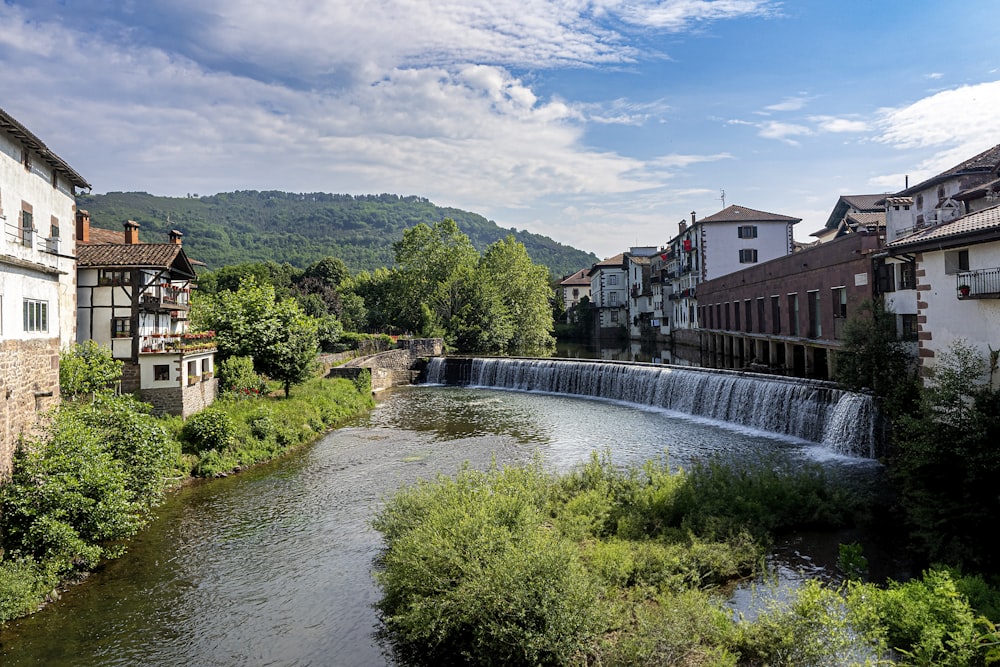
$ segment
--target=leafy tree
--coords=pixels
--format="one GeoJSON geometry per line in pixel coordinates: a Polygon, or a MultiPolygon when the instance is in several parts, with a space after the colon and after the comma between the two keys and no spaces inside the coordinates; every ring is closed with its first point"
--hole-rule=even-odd
{"type": "Polygon", "coordinates": [[[192,311],[192,318],[197,329],[210,329],[216,331],[216,340],[221,360],[233,356],[247,356],[252,357],[256,371],[281,381],[286,395],[290,393],[290,386],[301,382],[310,376],[318,348],[317,327],[315,320],[304,313],[294,298],[287,298],[276,303],[274,286],[267,284],[259,285],[253,276],[248,276],[235,293],[222,293],[197,300],[192,311]]]}
{"type": "Polygon", "coordinates": [[[916,408],[917,382],[910,356],[897,334],[895,314],[886,310],[882,299],[862,301],[856,315],[846,322],[841,350],[836,357],[836,378],[838,382],[854,390],[868,389],[873,392],[886,412],[894,419],[916,408]]]}
{"type": "Polygon", "coordinates": [[[456,284],[467,271],[474,269],[478,254],[467,236],[459,230],[454,220],[447,218],[431,226],[420,224],[403,232],[403,238],[393,246],[397,264],[399,268],[400,286],[403,296],[398,322],[404,328],[426,334],[442,327],[462,307],[462,294],[456,284]],[[426,311],[421,310],[424,305],[429,309],[431,321],[426,321],[426,311]]]}
{"type": "Polygon", "coordinates": [[[546,267],[533,264],[523,244],[510,236],[489,246],[480,263],[480,279],[492,283],[495,287],[507,320],[513,323],[513,336],[507,346],[508,352],[532,352],[551,347],[554,342],[552,338],[553,322],[551,304],[553,292],[549,284],[549,276],[546,267]]]}
{"type": "Polygon", "coordinates": [[[62,352],[60,356],[59,376],[60,380],[60,391],[63,396],[74,399],[80,396],[113,390],[120,380],[123,366],[123,361],[114,359],[110,350],[102,347],[91,339],[74,345],[62,352]]]}
{"type": "Polygon", "coordinates": [[[329,256],[317,261],[311,265],[305,270],[303,278],[308,279],[316,280],[333,288],[338,288],[350,274],[350,272],[346,264],[338,257],[329,256]]]}

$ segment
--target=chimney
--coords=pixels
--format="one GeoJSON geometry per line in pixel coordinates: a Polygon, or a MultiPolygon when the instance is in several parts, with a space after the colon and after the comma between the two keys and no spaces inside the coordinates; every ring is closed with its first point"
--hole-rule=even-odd
{"type": "Polygon", "coordinates": [[[687,224],[686,220],[682,219],[683,220],[680,220],[678,224],[679,230],[678,234],[682,234],[686,231],[687,225],[687,224]]]}
{"type": "Polygon", "coordinates": [[[125,235],[125,244],[135,244],[139,243],[138,236],[139,224],[131,220],[129,220],[124,223],[125,235]]]}
{"type": "Polygon", "coordinates": [[[696,215],[695,211],[692,211],[691,214],[691,221],[692,227],[696,222],[696,215]]]}
{"type": "Polygon", "coordinates": [[[90,215],[88,211],[80,209],[76,213],[76,241],[82,243],[90,243],[90,215]]]}
{"type": "Polygon", "coordinates": [[[171,244],[182,245],[182,241],[183,233],[178,230],[174,229],[169,232],[169,239],[171,244]]]}

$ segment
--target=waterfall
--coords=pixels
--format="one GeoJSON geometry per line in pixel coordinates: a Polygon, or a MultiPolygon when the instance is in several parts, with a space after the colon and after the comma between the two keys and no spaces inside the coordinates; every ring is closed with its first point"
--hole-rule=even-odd
{"type": "Polygon", "coordinates": [[[464,385],[597,397],[686,413],[820,444],[839,454],[874,458],[877,412],[870,396],[837,389],[833,384],[767,375],[671,366],[561,359],[474,358],[458,360],[430,360],[427,383],[448,382],[447,362],[469,365],[462,374],[464,385]]]}

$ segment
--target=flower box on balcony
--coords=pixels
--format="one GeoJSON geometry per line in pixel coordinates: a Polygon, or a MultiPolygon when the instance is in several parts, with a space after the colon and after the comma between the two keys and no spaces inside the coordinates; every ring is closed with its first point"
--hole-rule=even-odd
{"type": "Polygon", "coordinates": [[[188,385],[191,386],[196,385],[199,381],[199,376],[195,375],[192,375],[188,376],[188,385]]]}

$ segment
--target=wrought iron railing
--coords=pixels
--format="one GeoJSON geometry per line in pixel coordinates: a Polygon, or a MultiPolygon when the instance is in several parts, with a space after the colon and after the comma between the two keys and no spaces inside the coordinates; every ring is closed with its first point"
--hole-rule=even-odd
{"type": "Polygon", "coordinates": [[[959,298],[1000,298],[1000,267],[961,272],[956,275],[956,287],[959,298]]]}

